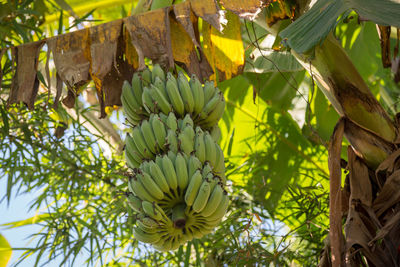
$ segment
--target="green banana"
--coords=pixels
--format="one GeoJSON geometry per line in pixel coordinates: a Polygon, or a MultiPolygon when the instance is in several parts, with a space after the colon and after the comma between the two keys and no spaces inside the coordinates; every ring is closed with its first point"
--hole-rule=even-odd
{"type": "Polygon", "coordinates": [[[142,204],[142,208],[145,214],[149,216],[151,218],[157,221],[159,221],[163,220],[163,216],[162,215],[158,210],[157,207],[156,209],[157,204],[149,202],[150,201],[143,201],[142,204]]]}
{"type": "Polygon", "coordinates": [[[156,249],[160,251],[165,252],[171,250],[172,244],[172,237],[168,237],[163,243],[162,245],[152,246],[156,249]]]}
{"type": "Polygon", "coordinates": [[[139,176],[139,178],[144,187],[149,193],[151,195],[158,200],[160,200],[164,198],[164,193],[148,173],[144,172],[139,176]]]}
{"type": "Polygon", "coordinates": [[[174,238],[176,239],[173,239],[170,249],[171,250],[175,250],[179,248],[181,244],[180,243],[178,238],[174,238]]]}
{"type": "Polygon", "coordinates": [[[141,182],[135,177],[129,181],[130,185],[130,190],[138,197],[144,201],[154,202],[157,201],[154,197],[150,195],[141,182]]]}
{"type": "Polygon", "coordinates": [[[164,147],[167,134],[165,127],[158,114],[155,114],[152,119],[151,122],[152,128],[156,139],[157,145],[158,143],[159,148],[163,149],[164,147]]]}
{"type": "Polygon", "coordinates": [[[219,141],[221,137],[221,130],[217,124],[213,126],[210,130],[210,134],[215,142],[218,143],[219,143],[219,141]]]}
{"type": "Polygon", "coordinates": [[[137,162],[141,163],[145,157],[144,156],[139,150],[134,141],[134,140],[128,132],[125,141],[126,146],[124,150],[129,151],[129,155],[137,162]]]}
{"type": "Polygon", "coordinates": [[[204,106],[204,93],[202,85],[198,79],[195,75],[192,75],[189,83],[191,88],[194,100],[194,104],[193,113],[195,115],[199,114],[204,106]]]}
{"type": "Polygon", "coordinates": [[[173,164],[175,165],[175,162],[177,154],[176,153],[172,151],[168,151],[167,155],[173,164]]]}
{"type": "Polygon", "coordinates": [[[204,163],[206,159],[206,153],[204,139],[204,133],[202,129],[198,126],[196,128],[195,144],[194,145],[195,153],[196,157],[200,160],[201,163],[204,163]]]}
{"type": "Polygon", "coordinates": [[[204,235],[201,231],[199,227],[195,226],[191,227],[193,228],[193,235],[194,237],[199,239],[203,237],[204,235]]]}
{"type": "Polygon", "coordinates": [[[191,179],[192,177],[196,171],[201,169],[202,168],[202,164],[199,160],[198,158],[193,155],[191,155],[188,160],[188,175],[191,179]]]}
{"type": "Polygon", "coordinates": [[[142,212],[142,200],[136,196],[132,194],[128,193],[127,196],[128,204],[131,208],[137,212],[142,212]]]}
{"type": "Polygon", "coordinates": [[[195,212],[199,213],[203,210],[207,203],[208,199],[210,195],[210,182],[206,180],[205,179],[202,183],[202,184],[199,189],[198,193],[193,203],[192,208],[195,212]]]}
{"type": "Polygon", "coordinates": [[[226,103],[224,98],[222,94],[221,95],[220,100],[217,104],[215,108],[210,112],[204,121],[204,126],[207,127],[211,127],[217,124],[218,122],[222,117],[224,113],[226,103]]]}
{"type": "Polygon", "coordinates": [[[161,168],[153,161],[150,161],[149,164],[149,170],[151,175],[153,179],[161,190],[165,193],[169,193],[170,189],[166,179],[161,168]]]}
{"type": "MultiPolygon", "coordinates": [[[[190,153],[194,151],[194,138],[191,138],[190,134],[187,134],[187,132],[180,132],[178,136],[178,140],[180,150],[189,155],[190,153]]],[[[185,127],[188,128],[190,127],[185,127]]]]}
{"type": "Polygon", "coordinates": [[[152,79],[152,75],[151,71],[147,68],[146,69],[142,71],[141,75],[142,81],[142,85],[143,87],[148,86],[151,84],[152,79]]]}
{"type": "Polygon", "coordinates": [[[172,162],[167,155],[164,155],[162,158],[162,169],[170,188],[173,190],[175,190],[176,189],[178,185],[177,178],[173,163],[172,162]]]}
{"type": "Polygon", "coordinates": [[[193,175],[191,178],[185,194],[185,202],[187,205],[188,206],[192,206],[193,202],[194,202],[200,187],[202,183],[202,176],[199,170],[197,170],[193,175]]]}
{"type": "Polygon", "coordinates": [[[207,103],[204,107],[202,111],[199,113],[198,117],[200,122],[202,122],[207,119],[207,116],[214,110],[217,105],[221,100],[221,98],[219,94],[217,94],[213,96],[211,100],[207,102],[207,103]]]}
{"type": "Polygon", "coordinates": [[[139,124],[142,118],[138,115],[136,111],[133,110],[133,109],[127,101],[124,95],[121,95],[121,100],[124,110],[125,113],[128,120],[132,125],[136,125],[139,124]]]}
{"type": "Polygon", "coordinates": [[[152,127],[149,122],[150,121],[144,120],[143,120],[140,127],[141,127],[141,131],[148,148],[154,154],[156,154],[158,149],[158,147],[156,143],[156,139],[154,135],[152,127]]]}
{"type": "Polygon", "coordinates": [[[159,78],[160,80],[165,82],[165,73],[162,68],[161,68],[159,64],[155,64],[153,67],[152,72],[152,82],[155,83],[156,78],[159,78]]]}
{"type": "Polygon", "coordinates": [[[192,140],[194,140],[195,134],[194,127],[188,124],[180,131],[182,132],[186,135],[192,140]]]}
{"type": "Polygon", "coordinates": [[[175,169],[177,176],[178,187],[181,189],[181,193],[187,187],[189,180],[187,165],[186,161],[182,154],[180,153],[178,153],[176,157],[175,164],[175,169]]]}
{"type": "Polygon", "coordinates": [[[168,73],[167,75],[166,90],[169,97],[171,103],[175,111],[181,116],[183,116],[185,110],[184,109],[184,104],[178,88],[178,85],[176,80],[171,73],[168,73]]]}
{"type": "Polygon", "coordinates": [[[207,217],[209,216],[215,212],[217,208],[219,203],[221,202],[223,195],[223,190],[221,186],[220,185],[216,185],[213,190],[207,203],[203,210],[199,213],[205,217],[207,217]]]}
{"type": "Polygon", "coordinates": [[[212,192],[215,186],[220,183],[220,178],[216,176],[213,175],[213,173],[209,173],[206,178],[210,183],[210,192],[212,192]]]}
{"type": "Polygon", "coordinates": [[[147,87],[144,87],[143,89],[142,98],[143,106],[148,113],[156,113],[158,112],[158,108],[157,107],[153,101],[150,91],[151,90],[147,87]]]}
{"type": "Polygon", "coordinates": [[[215,211],[210,215],[206,218],[210,221],[220,219],[223,217],[226,212],[227,208],[229,204],[229,200],[228,196],[224,192],[223,196],[215,211]]]}
{"type": "Polygon", "coordinates": [[[132,78],[131,85],[132,90],[134,94],[136,100],[138,104],[142,106],[143,102],[142,101],[142,92],[143,94],[142,82],[138,73],[136,72],[135,72],[132,78]]]}
{"type": "Polygon", "coordinates": [[[170,129],[168,129],[165,146],[166,146],[167,149],[174,152],[175,153],[177,153],[178,149],[178,141],[176,133],[170,129]]]}
{"type": "Polygon", "coordinates": [[[155,233],[157,232],[157,228],[155,228],[149,227],[139,220],[136,220],[137,227],[143,231],[143,232],[148,233],[155,233]]]}
{"type": "Polygon", "coordinates": [[[152,159],[154,157],[147,145],[140,129],[141,128],[137,126],[132,129],[132,134],[133,140],[140,154],[142,154],[144,158],[148,159],[152,159]]]}
{"type": "Polygon", "coordinates": [[[204,140],[206,151],[206,158],[214,168],[215,165],[216,159],[216,150],[215,143],[211,136],[207,131],[204,136],[204,140]]]}
{"type": "Polygon", "coordinates": [[[152,84],[151,83],[149,90],[149,92],[154,103],[164,114],[168,114],[172,109],[171,105],[167,99],[164,96],[161,90],[162,89],[160,89],[152,84]]]}
{"type": "Polygon", "coordinates": [[[212,168],[209,162],[207,162],[203,165],[202,174],[203,177],[207,177],[208,174],[212,172],[212,168]]]}
{"type": "Polygon", "coordinates": [[[192,126],[190,127],[194,128],[194,123],[192,119],[190,114],[186,114],[184,118],[183,119],[178,121],[178,125],[181,130],[185,128],[187,126],[192,126]]]}
{"type": "MultiPolygon", "coordinates": [[[[153,219],[149,217],[145,216],[141,216],[143,217],[139,217],[139,220],[146,226],[150,228],[155,228],[159,226],[159,223],[153,219]]],[[[142,215],[144,214],[142,213],[141,213],[142,215]]],[[[142,211],[142,206],[141,209],[142,211]]]]}
{"type": "Polygon", "coordinates": [[[178,88],[182,97],[186,113],[192,113],[194,108],[194,101],[190,86],[188,81],[184,74],[180,72],[178,75],[178,79],[177,80],[178,84],[178,88]]]}
{"type": "Polygon", "coordinates": [[[157,242],[160,238],[160,236],[156,233],[149,233],[145,232],[139,228],[135,228],[134,227],[133,232],[135,239],[136,239],[144,243],[152,243],[157,242]]]}
{"type": "Polygon", "coordinates": [[[215,94],[217,90],[215,86],[214,87],[214,82],[210,81],[206,81],[204,85],[204,103],[208,103],[214,95],[215,94]]]}
{"type": "Polygon", "coordinates": [[[178,128],[177,119],[174,113],[172,112],[170,112],[167,117],[165,122],[168,128],[172,130],[174,132],[176,132],[177,128],[178,128]]]}
{"type": "Polygon", "coordinates": [[[123,83],[121,96],[121,100],[124,99],[128,106],[130,106],[133,111],[137,114],[139,115],[142,111],[141,106],[137,101],[130,85],[129,82],[125,81],[123,83]]]}
{"type": "Polygon", "coordinates": [[[220,177],[224,176],[225,170],[224,155],[222,150],[219,145],[215,144],[216,152],[216,157],[215,164],[213,170],[213,171],[216,175],[220,177]]]}
{"type": "Polygon", "coordinates": [[[136,161],[133,157],[129,152],[129,150],[125,150],[124,153],[125,153],[125,157],[128,167],[132,168],[133,169],[138,168],[140,166],[140,162],[136,161]]]}
{"type": "Polygon", "coordinates": [[[163,81],[158,77],[156,77],[155,81],[153,83],[154,87],[155,86],[168,102],[170,102],[169,99],[168,95],[167,95],[165,82],[163,81]]]}

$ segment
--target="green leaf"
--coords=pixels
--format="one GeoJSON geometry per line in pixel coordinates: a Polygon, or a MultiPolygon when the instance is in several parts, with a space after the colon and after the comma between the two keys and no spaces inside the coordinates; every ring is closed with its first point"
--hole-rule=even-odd
{"type": "MultiPolygon", "coordinates": [[[[254,105],[253,100],[253,87],[243,76],[238,76],[233,79],[219,84],[219,88],[224,91],[227,107],[223,119],[223,123],[219,124],[222,134],[222,146],[225,152],[230,151],[229,162],[235,169],[227,172],[228,179],[232,180],[235,186],[243,186],[272,214],[289,183],[301,173],[311,172],[310,177],[316,172],[327,174],[326,168],[316,154],[319,150],[305,138],[297,124],[288,113],[267,105],[264,101],[257,99],[254,105]],[[233,142],[231,137],[235,130],[233,142]]],[[[275,86],[279,89],[279,84],[271,84],[270,88],[275,86]]]]}
{"type": "Polygon", "coordinates": [[[11,257],[12,253],[12,249],[10,245],[6,239],[1,233],[0,236],[0,267],[6,267],[11,257]]]}
{"type": "Polygon", "coordinates": [[[399,18],[400,10],[400,4],[389,0],[383,0],[379,1],[373,0],[320,0],[315,3],[312,8],[284,30],[280,34],[281,38],[293,49],[298,53],[304,53],[308,51],[313,47],[322,41],[338,22],[338,19],[344,12],[354,10],[364,19],[371,20],[377,24],[390,25],[400,27],[400,22],[399,18]]]}
{"type": "Polygon", "coordinates": [[[288,72],[299,71],[303,69],[303,68],[291,53],[287,51],[275,51],[272,47],[274,43],[275,39],[273,35],[269,35],[259,44],[259,48],[257,46],[246,60],[246,64],[243,72],[265,73],[272,72],[288,72]]]}
{"type": "Polygon", "coordinates": [[[46,213],[47,214],[44,214],[36,215],[30,218],[18,221],[11,222],[0,225],[2,226],[6,226],[7,229],[15,228],[28,225],[35,224],[45,220],[50,217],[51,217],[51,215],[46,213]]]}

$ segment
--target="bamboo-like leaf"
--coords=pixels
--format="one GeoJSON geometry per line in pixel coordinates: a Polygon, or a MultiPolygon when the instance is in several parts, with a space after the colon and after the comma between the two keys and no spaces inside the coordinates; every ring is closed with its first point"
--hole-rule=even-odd
{"type": "Polygon", "coordinates": [[[0,225],[8,229],[20,227],[38,223],[47,219],[51,217],[52,216],[46,213],[44,214],[36,215],[30,218],[18,221],[11,222],[0,225]]]}

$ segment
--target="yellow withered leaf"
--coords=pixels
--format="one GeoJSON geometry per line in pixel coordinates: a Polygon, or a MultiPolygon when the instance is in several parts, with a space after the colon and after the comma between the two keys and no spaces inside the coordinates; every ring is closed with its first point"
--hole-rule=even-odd
{"type": "MultiPolygon", "coordinates": [[[[218,69],[218,79],[220,80],[229,79],[241,73],[244,65],[244,51],[240,28],[240,21],[238,16],[227,10],[226,15],[227,23],[221,33],[205,21],[204,20],[202,25],[203,39],[203,50],[215,73],[218,69]]],[[[210,78],[214,80],[216,79],[215,74],[210,78]]]]}

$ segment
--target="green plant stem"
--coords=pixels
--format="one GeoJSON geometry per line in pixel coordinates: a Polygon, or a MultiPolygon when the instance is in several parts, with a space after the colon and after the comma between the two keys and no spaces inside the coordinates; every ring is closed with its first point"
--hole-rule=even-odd
{"type": "Polygon", "coordinates": [[[184,228],[184,227],[186,223],[186,218],[187,220],[185,213],[186,205],[181,203],[181,204],[176,205],[172,210],[172,220],[175,228],[180,229],[184,228]]]}

